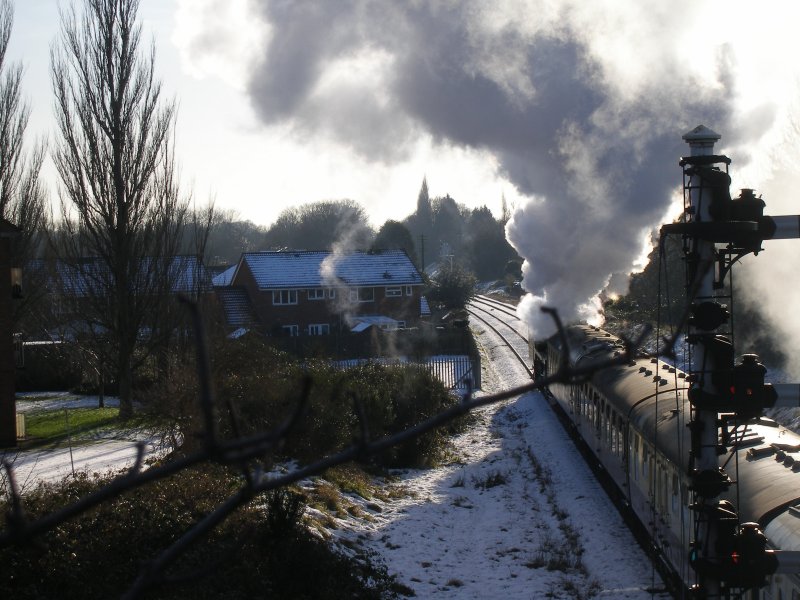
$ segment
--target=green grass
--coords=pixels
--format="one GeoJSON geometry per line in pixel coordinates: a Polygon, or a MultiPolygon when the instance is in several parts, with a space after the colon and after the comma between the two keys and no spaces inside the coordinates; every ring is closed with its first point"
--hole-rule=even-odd
{"type": "Polygon", "coordinates": [[[66,410],[58,410],[30,413],[26,414],[26,431],[29,444],[34,445],[52,444],[65,440],[70,436],[74,437],[84,437],[93,432],[112,425],[118,422],[119,408],[78,408],[66,410]]]}

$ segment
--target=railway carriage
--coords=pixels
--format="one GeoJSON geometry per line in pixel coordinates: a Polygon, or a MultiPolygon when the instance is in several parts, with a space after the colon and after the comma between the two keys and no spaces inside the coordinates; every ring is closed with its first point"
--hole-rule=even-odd
{"type": "MultiPolygon", "coordinates": [[[[694,575],[689,563],[694,513],[688,508],[690,496],[688,469],[690,450],[688,385],[686,374],[656,358],[639,358],[628,363],[599,370],[587,381],[551,385],[550,392],[554,402],[613,482],[616,492],[629,507],[650,539],[659,559],[687,589],[694,575]]],[[[726,468],[737,473],[738,486],[733,486],[727,494],[737,507],[740,522],[757,522],[766,535],[771,549],[800,550],[800,436],[768,419],[758,418],[729,431],[724,444],[735,451],[720,458],[731,461],[726,468]]],[[[577,367],[619,356],[625,351],[621,340],[596,327],[581,325],[566,329],[570,365],[577,367]]],[[[800,577],[784,574],[771,576],[765,587],[749,593],[753,598],[794,600],[800,598],[800,577]]],[[[534,361],[540,374],[556,374],[562,359],[561,339],[557,336],[532,348],[534,361]]]]}

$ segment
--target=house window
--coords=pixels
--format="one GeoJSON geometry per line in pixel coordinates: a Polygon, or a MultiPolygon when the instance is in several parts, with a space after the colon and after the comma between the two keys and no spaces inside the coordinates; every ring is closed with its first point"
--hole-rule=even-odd
{"type": "Polygon", "coordinates": [[[385,287],[385,293],[386,297],[397,297],[402,296],[402,289],[399,285],[394,287],[385,287]]]}
{"type": "Polygon", "coordinates": [[[325,297],[325,290],[321,288],[311,289],[307,290],[307,296],[308,300],[323,300],[325,297]]]}
{"type": "Polygon", "coordinates": [[[285,336],[295,337],[299,335],[299,325],[285,325],[281,327],[283,334],[285,336]]]}
{"type": "Polygon", "coordinates": [[[356,288],[350,290],[350,300],[353,302],[374,302],[374,288],[356,288]]]}
{"type": "Polygon", "coordinates": [[[334,289],[329,289],[328,292],[328,298],[333,299],[336,297],[336,290],[334,289]]]}
{"type": "Polygon", "coordinates": [[[297,304],[297,290],[274,290],[272,293],[272,301],[273,305],[288,305],[297,304]]]}
{"type": "Polygon", "coordinates": [[[327,335],[330,333],[330,329],[329,324],[325,323],[326,324],[308,324],[308,335],[327,335]]]}
{"type": "Polygon", "coordinates": [[[413,290],[412,286],[405,286],[405,292],[406,296],[410,296],[413,294],[413,290]]]}
{"type": "Polygon", "coordinates": [[[398,321],[397,324],[397,328],[400,329],[405,329],[406,325],[406,322],[404,321],[398,321]]]}

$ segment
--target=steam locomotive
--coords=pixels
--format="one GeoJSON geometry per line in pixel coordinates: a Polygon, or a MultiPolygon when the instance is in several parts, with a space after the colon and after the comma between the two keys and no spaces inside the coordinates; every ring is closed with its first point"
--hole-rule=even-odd
{"type": "MultiPolygon", "coordinates": [[[[658,558],[688,591],[694,577],[693,552],[694,528],[698,513],[690,508],[692,482],[687,469],[691,455],[689,377],[679,369],[656,358],[639,358],[617,366],[600,369],[584,382],[551,385],[550,400],[557,406],[613,482],[613,486],[648,535],[658,558]]],[[[720,455],[720,465],[735,475],[736,485],[727,491],[728,499],[718,503],[723,513],[728,500],[731,505],[729,531],[747,529],[747,521],[759,525],[769,549],[800,551],[800,436],[764,417],[755,417],[743,422],[731,422],[723,428],[719,445],[730,451],[720,455]]],[[[566,329],[567,353],[563,351],[559,335],[531,347],[537,374],[555,375],[566,355],[574,368],[624,355],[623,341],[602,329],[580,324],[566,329]]],[[[746,564],[747,552],[739,546],[734,546],[721,565],[742,578],[741,587],[750,589],[745,597],[775,600],[800,598],[800,576],[788,573],[763,576],[772,570],[761,565],[746,564]]],[[[723,525],[718,536],[725,538],[726,531],[723,525]]],[[[724,548],[724,538],[716,542],[724,548]]],[[[774,555],[761,552],[758,557],[774,555]]]]}

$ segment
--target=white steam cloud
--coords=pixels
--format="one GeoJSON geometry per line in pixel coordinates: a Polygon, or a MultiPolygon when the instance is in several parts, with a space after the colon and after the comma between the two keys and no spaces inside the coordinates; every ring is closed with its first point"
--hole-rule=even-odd
{"type": "Polygon", "coordinates": [[[482,151],[496,163],[497,175],[513,183],[527,201],[516,209],[506,231],[509,239],[525,259],[523,286],[531,293],[521,305],[537,337],[548,335],[553,327],[537,308],[543,303],[558,308],[563,319],[602,320],[599,293],[619,288],[649,245],[650,235],[672,209],[682,177],[676,160],[688,151],[680,136],[700,122],[724,134],[719,150],[734,157],[733,173],[769,174],[763,157],[785,139],[776,133],[792,115],[789,99],[797,97],[797,80],[788,72],[786,44],[796,44],[797,6],[787,2],[766,10],[745,2],[608,0],[552,0],[446,1],[342,0],[335,2],[261,1],[247,4],[249,17],[263,30],[262,45],[250,63],[248,90],[254,109],[265,124],[288,127],[295,136],[334,143],[349,152],[380,165],[405,160],[422,137],[429,137],[442,147],[482,151]]]}

